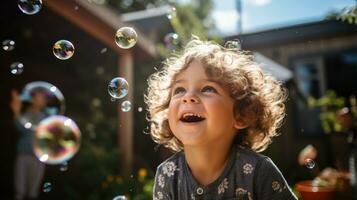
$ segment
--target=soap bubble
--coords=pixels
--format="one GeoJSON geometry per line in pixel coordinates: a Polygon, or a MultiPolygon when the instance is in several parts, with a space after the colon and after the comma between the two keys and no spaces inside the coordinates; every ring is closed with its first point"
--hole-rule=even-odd
{"type": "Polygon", "coordinates": [[[310,169],[313,169],[315,167],[315,163],[314,160],[310,159],[306,159],[305,162],[305,166],[310,169]]]}
{"type": "Polygon", "coordinates": [[[117,78],[112,79],[109,84],[108,87],[108,92],[112,98],[116,99],[120,99],[124,97],[128,94],[128,90],[129,86],[127,81],[123,78],[119,77],[115,77],[117,78]]]}
{"type": "Polygon", "coordinates": [[[127,199],[124,195],[121,195],[114,197],[113,200],[127,200],[127,199]]]}
{"type": "Polygon", "coordinates": [[[104,49],[101,49],[100,53],[103,54],[107,52],[107,48],[102,48],[104,49]]]}
{"type": "Polygon", "coordinates": [[[44,103],[42,111],[35,119],[33,115],[26,111],[19,116],[19,121],[24,127],[28,129],[35,130],[39,122],[43,119],[48,116],[60,114],[64,114],[65,110],[65,102],[64,97],[61,91],[55,86],[47,82],[41,81],[34,81],[36,82],[31,82],[25,85],[25,86],[21,93],[20,97],[25,106],[29,105],[35,101],[38,103],[44,103]]]}
{"type": "Polygon", "coordinates": [[[133,28],[129,27],[123,27],[119,29],[118,29],[117,33],[116,31],[115,40],[116,44],[121,48],[126,49],[128,49],[132,47],[136,44],[137,40],[137,34],[135,30],[133,28]]]}
{"type": "Polygon", "coordinates": [[[69,163],[66,162],[62,163],[60,167],[60,171],[67,171],[68,169],[68,164],[69,163]]]}
{"type": "Polygon", "coordinates": [[[53,52],[54,54],[57,58],[62,60],[66,60],[72,57],[74,53],[74,49],[75,50],[73,45],[70,41],[64,40],[60,40],[56,42],[53,47],[53,52]]]}
{"type": "Polygon", "coordinates": [[[42,188],[43,192],[47,193],[51,191],[52,189],[52,184],[49,182],[45,182],[42,188]]]}
{"type": "Polygon", "coordinates": [[[15,42],[12,40],[4,40],[2,43],[2,48],[6,51],[12,51],[15,47],[15,42]]]}
{"type": "Polygon", "coordinates": [[[142,112],[143,110],[143,108],[142,107],[138,107],[138,112],[142,112]]]}
{"type": "Polygon", "coordinates": [[[18,75],[22,73],[24,68],[24,65],[22,63],[18,62],[15,62],[11,64],[10,67],[10,72],[13,74],[18,75]]]}
{"type": "Polygon", "coordinates": [[[41,121],[36,130],[33,140],[33,148],[35,154],[39,160],[47,164],[61,164],[66,162],[74,156],[78,150],[80,145],[81,132],[75,122],[71,119],[67,117],[59,115],[54,115],[56,116],[51,116],[41,121]]]}
{"type": "Polygon", "coordinates": [[[26,14],[31,15],[38,13],[41,10],[42,6],[42,0],[18,0],[18,6],[21,11],[26,14]]]}
{"type": "Polygon", "coordinates": [[[228,49],[239,50],[241,49],[241,43],[240,41],[236,39],[237,40],[233,40],[227,41],[224,45],[224,47],[228,49]]]}
{"type": "Polygon", "coordinates": [[[169,50],[172,51],[177,49],[178,47],[179,41],[179,37],[177,33],[168,33],[164,38],[165,47],[169,50]]]}
{"type": "Polygon", "coordinates": [[[121,110],[124,112],[126,112],[130,111],[131,107],[131,102],[129,101],[123,101],[121,105],[121,110]]]}
{"type": "Polygon", "coordinates": [[[176,16],[176,7],[171,7],[168,11],[166,15],[169,20],[170,20],[174,17],[176,16]]]}

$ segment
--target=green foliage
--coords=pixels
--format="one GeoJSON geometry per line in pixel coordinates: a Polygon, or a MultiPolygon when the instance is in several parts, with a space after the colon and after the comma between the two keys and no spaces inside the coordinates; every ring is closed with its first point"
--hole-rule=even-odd
{"type": "Polygon", "coordinates": [[[342,9],[342,10],[338,12],[334,11],[329,13],[326,17],[328,19],[335,19],[343,21],[346,21],[351,24],[356,24],[357,26],[357,5],[350,7],[346,7],[342,9]]]}
{"type": "MultiPolygon", "coordinates": [[[[327,91],[325,95],[318,99],[311,97],[308,98],[308,105],[311,107],[320,107],[321,109],[320,117],[322,125],[322,127],[325,133],[342,132],[343,128],[337,119],[337,112],[342,109],[346,107],[346,101],[344,97],[342,97],[338,96],[335,92],[330,90],[331,91],[327,91]]],[[[350,96],[350,103],[351,107],[350,109],[355,116],[356,116],[356,109],[355,104],[356,100],[354,96],[350,96]]]]}

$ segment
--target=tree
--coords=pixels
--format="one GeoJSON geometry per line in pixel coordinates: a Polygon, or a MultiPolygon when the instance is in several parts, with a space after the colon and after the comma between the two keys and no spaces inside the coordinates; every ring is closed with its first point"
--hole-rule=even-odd
{"type": "Polygon", "coordinates": [[[351,24],[356,24],[357,26],[357,0],[355,6],[347,7],[344,8],[340,11],[333,11],[329,13],[326,17],[328,19],[335,19],[339,20],[346,21],[351,24]]]}

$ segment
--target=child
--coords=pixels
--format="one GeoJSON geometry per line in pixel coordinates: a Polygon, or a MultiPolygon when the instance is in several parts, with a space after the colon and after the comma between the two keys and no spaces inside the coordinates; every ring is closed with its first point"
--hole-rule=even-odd
{"type": "Polygon", "coordinates": [[[20,133],[19,139],[17,143],[17,157],[15,163],[14,187],[15,191],[15,200],[32,199],[36,199],[39,197],[39,193],[42,180],[45,170],[45,164],[39,161],[33,152],[32,142],[34,131],[35,130],[30,127],[25,128],[23,123],[22,125],[19,120],[22,117],[26,118],[29,121],[34,125],[36,125],[43,119],[47,117],[44,110],[47,105],[47,96],[45,90],[38,89],[33,91],[30,95],[32,99],[26,99],[31,101],[28,106],[22,114],[21,111],[23,106],[19,95],[16,90],[11,90],[12,99],[10,106],[14,113],[14,119],[16,127],[20,133]]]}
{"type": "Polygon", "coordinates": [[[165,199],[178,200],[206,199],[213,200],[230,199],[285,200],[296,199],[279,170],[268,157],[256,153],[265,149],[269,145],[284,117],[284,102],[286,95],[280,84],[272,77],[264,73],[258,64],[254,63],[251,57],[233,49],[227,49],[214,43],[194,39],[187,44],[182,54],[168,59],[162,70],[155,73],[148,80],[149,85],[148,92],[145,98],[150,115],[151,128],[150,133],[154,141],[178,153],[176,153],[157,168],[153,194],[153,200],[165,199]]]}

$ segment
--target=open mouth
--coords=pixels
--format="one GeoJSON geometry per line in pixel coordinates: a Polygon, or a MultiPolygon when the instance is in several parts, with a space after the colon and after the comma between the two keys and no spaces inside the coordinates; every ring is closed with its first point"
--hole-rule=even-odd
{"type": "Polygon", "coordinates": [[[191,113],[185,113],[180,119],[180,121],[187,123],[191,123],[198,122],[205,120],[205,118],[197,114],[191,113]]]}

